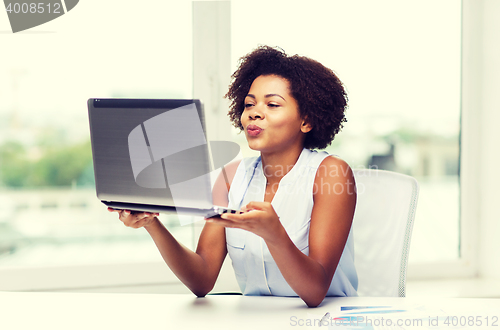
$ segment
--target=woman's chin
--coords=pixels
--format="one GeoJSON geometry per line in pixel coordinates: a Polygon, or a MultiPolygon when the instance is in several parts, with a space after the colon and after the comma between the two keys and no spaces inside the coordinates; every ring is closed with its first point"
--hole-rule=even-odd
{"type": "Polygon", "coordinates": [[[261,144],[256,141],[248,140],[247,138],[248,147],[253,150],[258,151],[260,151],[262,146],[261,145],[261,144]]]}

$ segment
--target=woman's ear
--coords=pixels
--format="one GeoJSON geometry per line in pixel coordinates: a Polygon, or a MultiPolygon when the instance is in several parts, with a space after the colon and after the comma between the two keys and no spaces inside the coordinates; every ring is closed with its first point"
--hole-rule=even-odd
{"type": "Polygon", "coordinates": [[[301,130],[303,133],[307,133],[312,130],[313,127],[308,123],[307,119],[304,119],[302,122],[301,126],[301,130]]]}

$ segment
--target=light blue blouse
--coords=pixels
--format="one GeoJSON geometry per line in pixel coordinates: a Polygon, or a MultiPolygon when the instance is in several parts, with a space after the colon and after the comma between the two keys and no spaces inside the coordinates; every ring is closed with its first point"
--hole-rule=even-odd
{"type": "MultiPolygon", "coordinates": [[[[317,170],[322,161],[329,155],[325,152],[319,152],[303,149],[296,164],[281,180],[272,202],[274,208],[290,238],[300,251],[308,256],[309,250],[309,229],[313,204],[313,186],[317,170]]],[[[298,296],[285,280],[273,259],[263,239],[256,235],[242,229],[226,228],[226,240],[228,252],[232,262],[238,284],[244,295],[261,295],[298,296]]],[[[261,157],[244,158],[239,165],[233,179],[229,193],[229,207],[238,209],[252,201],[264,201],[266,179],[263,173],[261,157]]],[[[352,237],[350,233],[345,247],[326,296],[357,296],[357,285],[358,281],[354,263],[354,251],[352,237]]]]}

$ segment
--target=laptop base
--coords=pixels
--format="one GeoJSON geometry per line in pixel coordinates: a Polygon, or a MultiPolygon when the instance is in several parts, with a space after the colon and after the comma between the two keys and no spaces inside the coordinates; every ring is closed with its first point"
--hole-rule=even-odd
{"type": "Polygon", "coordinates": [[[158,205],[139,204],[133,203],[119,202],[101,201],[102,203],[111,208],[119,210],[128,210],[138,212],[164,213],[169,214],[177,214],[197,216],[208,218],[218,216],[224,213],[244,213],[241,211],[239,211],[222,207],[215,206],[209,209],[202,209],[179,207],[164,206],[158,205]]]}

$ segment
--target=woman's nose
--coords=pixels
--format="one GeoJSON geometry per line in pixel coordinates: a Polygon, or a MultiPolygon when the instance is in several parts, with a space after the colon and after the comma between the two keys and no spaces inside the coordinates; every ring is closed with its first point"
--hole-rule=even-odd
{"type": "Polygon", "coordinates": [[[263,113],[259,107],[257,106],[255,106],[251,108],[251,109],[248,113],[249,119],[253,119],[251,120],[257,119],[261,119],[264,117],[263,113]]]}

